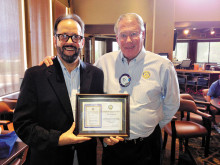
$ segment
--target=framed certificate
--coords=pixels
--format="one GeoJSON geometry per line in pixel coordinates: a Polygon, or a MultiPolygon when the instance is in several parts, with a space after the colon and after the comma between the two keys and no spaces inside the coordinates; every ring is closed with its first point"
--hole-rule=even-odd
{"type": "Polygon", "coordinates": [[[77,94],[76,97],[76,127],[75,129],[78,136],[101,137],[118,136],[125,137],[129,137],[129,94],[77,94]]]}

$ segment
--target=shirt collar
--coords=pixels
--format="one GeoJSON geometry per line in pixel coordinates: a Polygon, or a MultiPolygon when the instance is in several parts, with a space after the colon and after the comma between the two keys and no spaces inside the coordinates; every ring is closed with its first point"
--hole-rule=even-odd
{"type": "MultiPolygon", "coordinates": [[[[141,61],[144,57],[146,52],[145,48],[143,47],[137,56],[133,59],[131,61],[137,62],[141,61]]],[[[121,50],[119,54],[119,55],[121,59],[121,60],[123,63],[128,60],[124,57],[124,56],[121,50]]]]}
{"type": "MultiPolygon", "coordinates": [[[[68,72],[68,71],[60,59],[60,57],[58,55],[57,58],[59,62],[63,72],[66,71],[64,72],[68,72]]],[[[78,65],[73,71],[78,71],[80,67],[80,61],[78,65]]],[[[78,56],[78,58],[79,58],[79,57],[78,56]]]]}

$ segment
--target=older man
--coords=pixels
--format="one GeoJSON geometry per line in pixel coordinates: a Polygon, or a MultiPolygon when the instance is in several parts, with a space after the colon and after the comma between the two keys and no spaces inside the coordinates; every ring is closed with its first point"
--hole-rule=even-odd
{"type": "Polygon", "coordinates": [[[143,21],[141,17],[134,13],[128,13],[120,16],[115,25],[116,38],[121,51],[108,53],[102,56],[97,62],[96,66],[102,69],[104,73],[104,92],[109,94],[118,93],[126,93],[130,94],[130,137],[127,139],[109,137],[104,139],[103,160],[103,165],[129,164],[142,165],[151,164],[153,165],[160,164],[161,144],[161,128],[169,122],[178,109],[179,105],[179,91],[177,78],[175,70],[171,62],[170,61],[144,49],[145,30],[143,21]]]}

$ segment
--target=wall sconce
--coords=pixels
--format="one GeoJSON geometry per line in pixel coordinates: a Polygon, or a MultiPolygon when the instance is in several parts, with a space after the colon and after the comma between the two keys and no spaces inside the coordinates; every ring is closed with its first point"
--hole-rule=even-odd
{"type": "Polygon", "coordinates": [[[210,34],[213,35],[215,34],[214,28],[211,28],[210,30],[210,34]]]}
{"type": "Polygon", "coordinates": [[[190,34],[189,33],[189,29],[186,29],[182,32],[186,35],[190,34]]]}

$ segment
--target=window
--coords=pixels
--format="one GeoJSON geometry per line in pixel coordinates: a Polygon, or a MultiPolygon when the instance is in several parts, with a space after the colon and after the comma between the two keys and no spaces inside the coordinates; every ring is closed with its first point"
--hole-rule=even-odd
{"type": "Polygon", "coordinates": [[[220,57],[219,59],[220,51],[220,42],[198,42],[197,47],[197,62],[215,62],[220,63],[220,57]]]}
{"type": "Polygon", "coordinates": [[[207,62],[215,62],[220,63],[220,42],[210,42],[210,46],[209,61],[207,62]]]}
{"type": "Polygon", "coordinates": [[[208,62],[209,47],[209,42],[198,42],[197,47],[197,62],[208,62]]]}
{"type": "Polygon", "coordinates": [[[106,53],[106,42],[104,41],[97,41],[96,39],[95,44],[95,63],[97,61],[99,57],[100,57],[106,53]]]}
{"type": "Polygon", "coordinates": [[[20,84],[20,80],[23,76],[24,70],[25,68],[24,63],[27,61],[24,61],[24,57],[22,39],[23,41],[22,34],[23,34],[22,29],[22,18],[18,16],[21,15],[21,2],[16,0],[13,0],[9,1],[1,1],[0,20],[1,24],[0,28],[1,38],[0,43],[1,47],[0,60],[0,96],[6,95],[14,92],[19,91],[20,84]]]}
{"type": "Polygon", "coordinates": [[[115,41],[113,41],[112,44],[112,51],[118,51],[120,49],[117,42],[115,41]]]}
{"type": "Polygon", "coordinates": [[[178,42],[176,45],[176,50],[175,48],[174,56],[177,61],[182,61],[186,59],[187,59],[188,49],[188,42],[178,42]]]}

